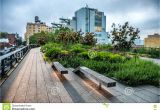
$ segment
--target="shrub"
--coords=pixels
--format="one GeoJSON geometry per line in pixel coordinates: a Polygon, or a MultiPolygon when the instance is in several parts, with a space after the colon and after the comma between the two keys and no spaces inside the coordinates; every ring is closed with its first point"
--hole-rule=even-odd
{"type": "Polygon", "coordinates": [[[58,57],[61,52],[61,48],[55,47],[57,48],[52,48],[48,49],[45,53],[45,56],[50,58],[51,59],[58,58],[58,57]]]}
{"type": "Polygon", "coordinates": [[[133,49],[132,52],[134,53],[138,53],[141,55],[139,56],[144,56],[154,58],[160,58],[160,48],[155,49],[157,48],[149,48],[141,47],[143,48],[133,49]]]}
{"type": "Polygon", "coordinates": [[[104,50],[108,51],[109,50],[113,50],[113,47],[109,44],[102,44],[100,45],[96,45],[95,49],[98,50],[104,51],[104,50]]]}
{"type": "Polygon", "coordinates": [[[97,57],[95,57],[95,60],[102,61],[108,61],[112,63],[121,62],[123,62],[127,59],[125,57],[118,54],[113,54],[109,52],[98,52],[97,55],[97,57]]]}
{"type": "Polygon", "coordinates": [[[59,54],[59,58],[67,57],[71,56],[71,53],[69,51],[65,50],[61,50],[59,54]]]}
{"type": "Polygon", "coordinates": [[[78,57],[66,57],[64,58],[58,59],[60,63],[64,65],[66,67],[71,67],[75,68],[81,65],[82,67],[82,60],[83,62],[82,58],[78,57]]]}
{"type": "Polygon", "coordinates": [[[83,53],[79,53],[78,56],[85,59],[89,59],[88,52],[81,52],[83,53]]]}
{"type": "Polygon", "coordinates": [[[82,46],[82,44],[74,44],[76,45],[72,45],[71,48],[70,46],[71,52],[76,53],[80,53],[85,51],[85,50],[82,46]]]}
{"type": "Polygon", "coordinates": [[[55,47],[62,48],[61,44],[53,43],[47,43],[49,44],[45,44],[45,45],[41,47],[41,51],[44,52],[45,52],[50,49],[53,48],[57,48],[55,47]]]}
{"type": "Polygon", "coordinates": [[[160,66],[148,61],[144,61],[139,59],[135,62],[134,59],[130,60],[124,63],[125,64],[119,64],[121,65],[121,69],[120,67],[119,70],[113,73],[111,73],[108,75],[116,77],[118,80],[123,82],[129,85],[133,86],[145,84],[149,84],[158,86],[160,77],[160,66]]]}
{"type": "Polygon", "coordinates": [[[110,55],[110,61],[114,63],[119,62],[123,62],[127,59],[125,57],[118,54],[112,54],[114,55],[110,55]]]}
{"type": "Polygon", "coordinates": [[[150,57],[155,58],[160,58],[160,49],[151,48],[148,50],[148,55],[149,53],[150,57]]]}
{"type": "Polygon", "coordinates": [[[85,60],[83,64],[85,66],[91,69],[100,73],[101,74],[106,74],[106,75],[111,72],[115,71],[119,68],[116,64],[112,64],[108,62],[103,61],[105,62],[101,61],[89,60],[85,60]]]}

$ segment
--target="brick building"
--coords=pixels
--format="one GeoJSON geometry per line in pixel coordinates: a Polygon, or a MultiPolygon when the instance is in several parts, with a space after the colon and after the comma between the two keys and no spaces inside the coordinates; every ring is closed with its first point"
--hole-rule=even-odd
{"type": "Polygon", "coordinates": [[[17,34],[7,34],[6,38],[8,38],[9,44],[12,45],[16,45],[17,34]]]}
{"type": "Polygon", "coordinates": [[[35,16],[35,23],[27,23],[25,36],[25,40],[26,40],[28,44],[29,42],[29,37],[36,33],[43,32],[41,31],[48,32],[52,32],[53,28],[52,30],[52,27],[47,26],[46,23],[40,21],[38,16],[35,16]]]}
{"type": "Polygon", "coordinates": [[[147,47],[156,48],[160,48],[160,35],[159,34],[155,34],[153,35],[148,35],[148,38],[145,38],[144,41],[144,46],[147,47]]]}

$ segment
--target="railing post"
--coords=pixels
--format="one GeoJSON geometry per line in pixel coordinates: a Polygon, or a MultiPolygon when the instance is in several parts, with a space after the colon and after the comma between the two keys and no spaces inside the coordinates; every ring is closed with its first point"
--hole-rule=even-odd
{"type": "Polygon", "coordinates": [[[13,55],[11,55],[10,58],[10,69],[13,68],[13,55]]]}
{"type": "Polygon", "coordinates": [[[101,82],[99,82],[98,89],[101,89],[101,82]]]}
{"type": "Polygon", "coordinates": [[[18,63],[17,51],[15,54],[16,63],[18,63]]]}
{"type": "Polygon", "coordinates": [[[3,78],[5,74],[5,61],[4,60],[6,59],[2,59],[1,63],[2,73],[1,74],[3,78]]]}

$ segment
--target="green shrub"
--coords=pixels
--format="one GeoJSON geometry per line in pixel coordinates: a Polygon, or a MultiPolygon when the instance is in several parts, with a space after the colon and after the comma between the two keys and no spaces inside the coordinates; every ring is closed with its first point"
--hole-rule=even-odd
{"type": "Polygon", "coordinates": [[[44,52],[45,52],[50,49],[53,48],[57,48],[55,47],[60,48],[62,48],[61,44],[53,43],[47,43],[49,44],[45,44],[45,45],[41,47],[41,51],[44,52]]]}
{"type": "Polygon", "coordinates": [[[61,48],[55,47],[57,48],[52,48],[48,49],[45,53],[45,56],[50,58],[51,59],[58,58],[58,57],[61,52],[61,48]]]}
{"type": "Polygon", "coordinates": [[[104,50],[108,51],[109,50],[113,50],[113,47],[109,44],[99,44],[101,45],[96,45],[95,48],[97,50],[104,51],[104,50]]]}
{"type": "Polygon", "coordinates": [[[110,61],[113,63],[119,62],[123,62],[127,59],[125,57],[118,54],[112,54],[114,55],[110,55],[110,61]]]}
{"type": "Polygon", "coordinates": [[[109,52],[98,52],[97,55],[98,56],[94,58],[95,60],[100,61],[108,61],[112,63],[121,62],[123,62],[127,59],[125,57],[118,54],[114,54],[109,52]]]}
{"type": "Polygon", "coordinates": [[[76,53],[80,53],[85,51],[85,50],[82,46],[82,44],[74,44],[76,45],[72,45],[70,48],[71,52],[76,53]]]}
{"type": "Polygon", "coordinates": [[[121,65],[121,69],[120,67],[119,70],[113,73],[110,73],[110,76],[114,76],[115,77],[120,81],[125,82],[127,84],[132,86],[145,84],[149,84],[158,86],[160,77],[160,66],[148,61],[144,61],[139,59],[135,62],[135,60],[133,59],[131,60],[130,60],[124,63],[125,64],[119,64],[121,65]]]}
{"type": "Polygon", "coordinates": [[[150,57],[155,58],[160,58],[160,49],[151,48],[148,50],[148,55],[149,53],[150,57]]]}
{"type": "Polygon", "coordinates": [[[82,58],[78,57],[66,57],[64,58],[58,59],[60,63],[64,65],[66,67],[70,67],[75,68],[79,66],[82,66],[82,62],[83,62],[82,58]]]}
{"type": "Polygon", "coordinates": [[[91,69],[100,73],[101,74],[105,74],[106,75],[111,72],[113,72],[119,69],[118,65],[116,64],[112,64],[109,62],[107,62],[103,61],[105,62],[101,61],[89,60],[85,60],[83,64],[85,66],[91,69]]]}
{"type": "Polygon", "coordinates": [[[132,52],[134,53],[138,53],[141,55],[139,56],[144,56],[154,58],[160,58],[160,48],[149,48],[141,47],[143,48],[133,49],[132,52]]]}
{"type": "Polygon", "coordinates": [[[85,59],[89,59],[88,52],[81,52],[83,53],[79,53],[78,56],[85,59]]]}

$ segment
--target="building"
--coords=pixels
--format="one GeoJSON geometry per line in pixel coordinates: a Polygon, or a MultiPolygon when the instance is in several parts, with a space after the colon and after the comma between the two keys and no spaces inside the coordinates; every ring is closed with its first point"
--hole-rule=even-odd
{"type": "Polygon", "coordinates": [[[159,48],[160,48],[160,35],[159,34],[155,34],[153,35],[148,35],[148,38],[145,38],[144,43],[145,48],[146,47],[159,48]]]}
{"type": "Polygon", "coordinates": [[[107,37],[108,33],[107,35],[106,28],[106,15],[105,17],[104,12],[99,11],[96,9],[90,8],[87,6],[85,7],[84,7],[80,9],[75,12],[75,16],[70,20],[70,24],[73,30],[78,31],[80,31],[81,30],[84,34],[88,32],[94,32],[95,34],[96,40],[97,38],[97,43],[103,44],[104,43],[108,43],[109,41],[107,37]]]}
{"type": "Polygon", "coordinates": [[[29,42],[29,37],[36,33],[43,32],[41,31],[48,32],[52,32],[53,28],[52,30],[52,27],[47,26],[46,23],[40,21],[38,16],[35,16],[35,22],[33,23],[27,23],[25,36],[25,40],[26,40],[28,44],[29,42]]]}
{"type": "Polygon", "coordinates": [[[143,46],[144,44],[144,40],[140,39],[135,39],[134,44],[135,42],[135,45],[139,46],[143,46]]]}
{"type": "Polygon", "coordinates": [[[9,40],[9,44],[15,46],[16,45],[16,41],[18,36],[17,34],[7,34],[6,38],[9,40]]]}
{"type": "Polygon", "coordinates": [[[6,38],[1,38],[0,41],[0,50],[2,50],[6,47],[7,47],[11,46],[9,44],[9,40],[6,38]]]}
{"type": "Polygon", "coordinates": [[[58,28],[63,27],[67,27],[74,31],[82,31],[84,34],[88,32],[93,32],[95,35],[96,40],[97,38],[97,43],[102,44],[106,43],[110,43],[111,42],[108,38],[108,33],[106,31],[106,15],[105,17],[104,12],[99,11],[96,9],[90,8],[87,6],[85,7],[84,7],[76,11],[74,17],[71,18],[73,19],[69,19],[61,18],[60,17],[61,23],[52,23],[53,27],[58,28]]]}
{"type": "Polygon", "coordinates": [[[18,41],[21,40],[21,36],[20,38],[19,36],[16,32],[15,34],[13,33],[9,34],[7,33],[4,38],[0,39],[0,44],[1,48],[0,49],[4,49],[6,47],[7,48],[13,46],[18,46],[18,41]]]}

